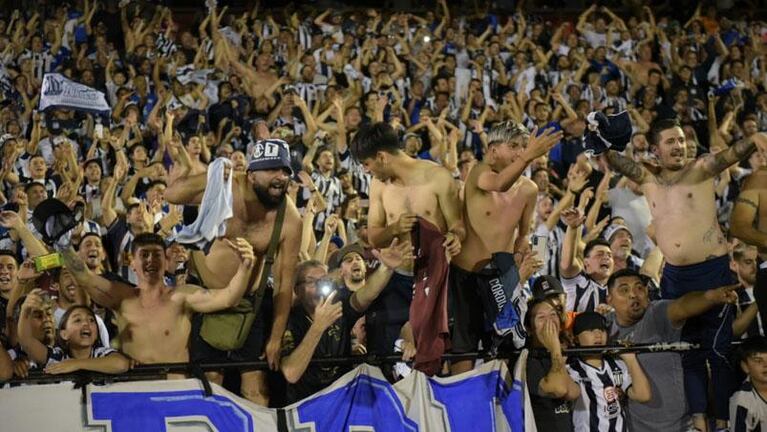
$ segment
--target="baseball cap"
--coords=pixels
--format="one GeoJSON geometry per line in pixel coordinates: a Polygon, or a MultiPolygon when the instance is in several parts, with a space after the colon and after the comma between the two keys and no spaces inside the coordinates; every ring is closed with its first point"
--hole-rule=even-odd
{"type": "Polygon", "coordinates": [[[360,257],[364,257],[364,250],[360,244],[354,243],[345,246],[332,256],[329,262],[329,268],[332,270],[340,267],[341,264],[346,256],[352,253],[356,253],[360,255],[360,257]]]}
{"type": "Polygon", "coordinates": [[[564,290],[559,280],[551,276],[546,275],[540,276],[534,282],[531,290],[534,301],[542,301],[551,296],[554,295],[564,294],[564,290]]]}
{"type": "Polygon", "coordinates": [[[625,225],[617,224],[612,224],[605,229],[603,233],[603,237],[609,242],[613,236],[620,230],[624,230],[629,233],[629,234],[633,239],[633,236],[630,231],[625,225]]]}
{"type": "Polygon", "coordinates": [[[280,139],[269,139],[257,141],[254,146],[250,157],[247,170],[252,171],[279,168],[285,168],[292,176],[293,172],[291,165],[291,161],[289,148],[286,142],[280,139]]]}
{"type": "Polygon", "coordinates": [[[582,332],[597,329],[607,331],[607,321],[601,314],[591,311],[579,313],[575,318],[573,325],[573,334],[576,336],[582,332]]]}

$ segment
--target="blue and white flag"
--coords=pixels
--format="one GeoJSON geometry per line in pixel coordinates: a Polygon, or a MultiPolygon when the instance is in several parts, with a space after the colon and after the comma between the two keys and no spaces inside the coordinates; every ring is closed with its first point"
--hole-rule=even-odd
{"type": "Polygon", "coordinates": [[[470,372],[449,378],[430,378],[417,371],[392,386],[378,369],[364,364],[346,374],[325,390],[281,410],[264,408],[236,396],[217,385],[211,384],[213,395],[206,396],[198,380],[147,381],[102,385],[88,385],[86,398],[70,383],[24,386],[0,390],[0,416],[6,429],[16,431],[60,430],[109,430],[113,432],[152,431],[233,431],[252,432],[261,431],[316,432],[359,431],[487,431],[536,432],[534,421],[524,384],[525,352],[516,366],[513,381],[504,362],[498,361],[487,363],[470,372]],[[45,407],[46,415],[40,415],[40,406],[45,407]]]}
{"type": "Polygon", "coordinates": [[[98,114],[109,114],[111,110],[104,93],[82,84],[73,81],[58,73],[47,73],[43,78],[38,110],[45,111],[52,108],[60,108],[79,111],[83,111],[98,114]]]}

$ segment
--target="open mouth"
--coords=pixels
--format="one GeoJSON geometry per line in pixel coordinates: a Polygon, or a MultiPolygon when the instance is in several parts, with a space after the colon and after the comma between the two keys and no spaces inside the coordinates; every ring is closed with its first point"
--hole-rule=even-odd
{"type": "Polygon", "coordinates": [[[90,338],[93,334],[91,330],[89,329],[82,329],[79,334],[81,338],[90,338]]]}
{"type": "Polygon", "coordinates": [[[11,278],[8,276],[0,276],[0,284],[7,284],[11,282],[11,278]]]}

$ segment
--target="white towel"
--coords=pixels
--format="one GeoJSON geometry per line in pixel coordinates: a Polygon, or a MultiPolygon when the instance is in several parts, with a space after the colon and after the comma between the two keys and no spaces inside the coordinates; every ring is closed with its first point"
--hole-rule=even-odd
{"type": "Polygon", "coordinates": [[[217,158],[208,166],[207,183],[196,220],[190,225],[183,227],[176,237],[177,242],[184,244],[194,244],[204,251],[207,245],[218,237],[222,237],[226,232],[226,221],[233,216],[233,209],[232,180],[233,172],[230,172],[228,179],[224,182],[224,172],[225,166],[232,167],[231,160],[224,158],[217,158]]]}

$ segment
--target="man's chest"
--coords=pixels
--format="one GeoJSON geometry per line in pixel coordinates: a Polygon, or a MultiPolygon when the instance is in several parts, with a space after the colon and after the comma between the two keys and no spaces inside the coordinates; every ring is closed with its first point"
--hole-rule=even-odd
{"type": "Polygon", "coordinates": [[[432,186],[426,183],[425,185],[409,186],[387,185],[382,195],[382,201],[386,216],[387,224],[396,222],[400,215],[404,213],[413,213],[419,216],[431,219],[435,216],[439,205],[438,197],[432,186]]]}

